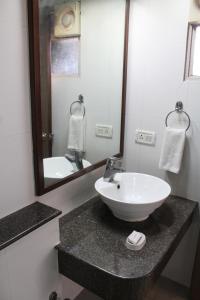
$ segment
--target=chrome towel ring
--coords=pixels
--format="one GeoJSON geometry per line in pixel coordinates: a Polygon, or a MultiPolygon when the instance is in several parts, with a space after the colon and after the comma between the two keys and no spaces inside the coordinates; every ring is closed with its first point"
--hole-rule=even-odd
{"type": "Polygon", "coordinates": [[[183,103],[180,101],[176,103],[175,110],[172,111],[168,113],[168,115],[166,116],[165,123],[167,128],[168,126],[168,119],[171,114],[175,112],[182,113],[183,113],[187,116],[188,120],[188,125],[186,129],[187,132],[190,127],[191,123],[191,121],[189,116],[183,109],[183,103]]]}
{"type": "Polygon", "coordinates": [[[70,107],[70,114],[73,115],[73,105],[77,103],[81,105],[80,106],[84,107],[83,108],[83,117],[85,117],[86,112],[84,104],[84,99],[83,95],[79,95],[78,100],[73,102],[70,107]]]}

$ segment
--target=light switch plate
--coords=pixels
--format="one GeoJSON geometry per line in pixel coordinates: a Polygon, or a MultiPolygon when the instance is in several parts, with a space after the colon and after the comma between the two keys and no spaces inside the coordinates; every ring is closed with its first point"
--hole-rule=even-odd
{"type": "Polygon", "coordinates": [[[96,124],[96,136],[99,137],[112,138],[113,136],[113,126],[109,125],[104,125],[96,124]]]}
{"type": "Polygon", "coordinates": [[[138,129],[137,128],[136,133],[135,139],[136,143],[150,145],[155,145],[156,136],[155,132],[142,130],[138,129]]]}

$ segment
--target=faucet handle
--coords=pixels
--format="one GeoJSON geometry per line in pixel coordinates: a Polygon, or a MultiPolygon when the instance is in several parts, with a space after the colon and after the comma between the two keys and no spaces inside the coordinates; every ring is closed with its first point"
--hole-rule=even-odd
{"type": "Polygon", "coordinates": [[[107,159],[107,165],[106,163],[107,167],[113,167],[114,166],[116,162],[120,163],[122,159],[123,158],[115,157],[114,156],[107,159]]]}
{"type": "Polygon", "coordinates": [[[119,157],[111,156],[113,157],[109,157],[108,160],[109,161],[119,161],[123,158],[119,157]]]}

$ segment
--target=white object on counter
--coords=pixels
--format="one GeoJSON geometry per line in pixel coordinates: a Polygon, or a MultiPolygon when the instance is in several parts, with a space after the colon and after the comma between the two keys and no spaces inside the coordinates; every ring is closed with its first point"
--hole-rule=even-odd
{"type": "Polygon", "coordinates": [[[142,233],[135,231],[133,231],[128,237],[126,241],[126,246],[129,250],[133,250],[138,251],[140,250],[145,246],[146,242],[146,236],[142,233]]]}

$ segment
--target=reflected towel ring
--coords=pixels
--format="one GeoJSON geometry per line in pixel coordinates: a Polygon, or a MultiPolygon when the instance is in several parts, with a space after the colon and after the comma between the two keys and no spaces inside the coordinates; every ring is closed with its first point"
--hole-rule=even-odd
{"type": "Polygon", "coordinates": [[[79,95],[79,99],[78,100],[73,102],[70,107],[70,114],[73,115],[72,109],[74,104],[78,103],[79,104],[82,106],[83,106],[83,117],[85,117],[86,111],[85,110],[84,101],[84,97],[81,95],[79,95]]]}
{"type": "Polygon", "coordinates": [[[175,112],[182,113],[183,113],[187,116],[188,120],[188,125],[186,129],[187,132],[190,127],[191,121],[189,116],[188,113],[186,113],[183,109],[183,103],[180,101],[176,103],[175,110],[172,111],[168,113],[168,115],[166,116],[165,123],[167,128],[168,126],[168,120],[169,116],[175,112]]]}

